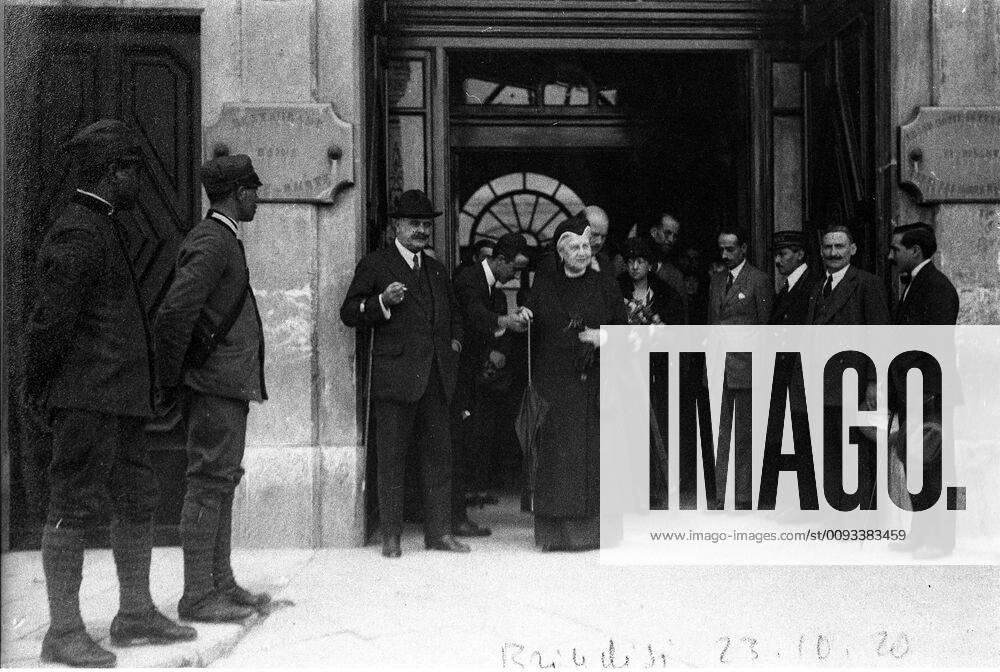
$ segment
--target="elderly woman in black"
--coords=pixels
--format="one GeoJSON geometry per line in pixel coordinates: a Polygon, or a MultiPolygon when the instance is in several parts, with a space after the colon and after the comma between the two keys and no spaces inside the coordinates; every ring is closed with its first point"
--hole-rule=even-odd
{"type": "Polygon", "coordinates": [[[544,550],[580,550],[597,548],[600,542],[599,509],[600,460],[599,423],[599,369],[598,354],[601,343],[600,325],[626,323],[625,305],[615,283],[593,267],[588,228],[585,218],[573,217],[560,224],[554,236],[558,257],[554,271],[538,275],[531,297],[534,380],[537,392],[552,405],[540,433],[533,507],[535,518],[535,542],[544,550]]]}
{"type": "Polygon", "coordinates": [[[655,262],[655,256],[651,248],[643,239],[633,238],[628,240],[623,256],[627,271],[618,276],[618,283],[624,299],[629,324],[684,324],[685,311],[681,296],[654,273],[650,273],[655,262]]]}

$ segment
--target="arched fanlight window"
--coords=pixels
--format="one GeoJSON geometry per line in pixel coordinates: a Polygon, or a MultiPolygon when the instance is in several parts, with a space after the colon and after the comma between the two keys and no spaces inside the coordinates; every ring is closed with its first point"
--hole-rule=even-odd
{"type": "Polygon", "coordinates": [[[462,206],[459,215],[458,242],[461,247],[469,246],[482,239],[497,240],[503,235],[510,232],[522,233],[532,246],[543,245],[549,241],[559,223],[584,208],[584,204],[572,189],[554,178],[532,172],[519,172],[505,175],[494,179],[480,187],[462,206]]]}

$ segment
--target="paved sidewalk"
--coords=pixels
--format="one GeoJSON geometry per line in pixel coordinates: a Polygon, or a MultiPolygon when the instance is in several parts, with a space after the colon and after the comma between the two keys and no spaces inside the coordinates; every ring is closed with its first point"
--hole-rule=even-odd
{"type": "MultiPolygon", "coordinates": [[[[199,640],[174,647],[141,647],[118,652],[120,665],[130,667],[210,665],[221,667],[278,667],[470,669],[640,669],[729,666],[1000,666],[1000,567],[908,566],[806,567],[620,567],[599,565],[597,552],[545,554],[533,548],[531,518],[506,499],[503,505],[473,512],[473,517],[494,527],[493,537],[469,540],[474,552],[468,555],[425,551],[418,527],[407,528],[400,560],[382,559],[378,547],[308,551],[239,550],[233,555],[238,575],[251,587],[271,589],[276,598],[294,603],[245,626],[199,626],[199,640]]],[[[14,553],[3,557],[3,666],[35,666],[47,617],[43,580],[38,553],[14,553]]],[[[109,551],[88,553],[83,589],[84,616],[91,631],[104,638],[117,605],[117,590],[109,551]]],[[[158,604],[172,617],[180,591],[180,549],[156,549],[152,592],[158,604]]]]}
{"type": "MultiPolygon", "coordinates": [[[[81,588],[81,610],[89,632],[103,645],[116,653],[119,667],[173,667],[206,666],[230,651],[249,628],[253,627],[262,617],[257,616],[241,624],[194,624],[200,634],[196,640],[168,646],[142,646],[123,649],[111,647],[108,638],[110,623],[118,608],[118,587],[111,550],[88,550],[85,558],[83,582],[81,588]]],[[[48,613],[44,579],[39,552],[5,553],[2,558],[2,637],[0,641],[0,666],[26,668],[41,666],[38,658],[42,640],[48,625],[48,613]]],[[[280,592],[297,572],[303,568],[315,552],[306,550],[257,550],[237,549],[233,555],[234,570],[249,587],[280,592]]],[[[182,590],[182,556],[179,548],[155,548],[151,576],[151,593],[160,610],[171,618],[177,618],[176,605],[182,590]]]]}

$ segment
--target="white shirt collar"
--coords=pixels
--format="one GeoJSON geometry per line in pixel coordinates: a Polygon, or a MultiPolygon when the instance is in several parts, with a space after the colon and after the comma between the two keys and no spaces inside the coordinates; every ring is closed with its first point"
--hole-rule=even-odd
{"type": "Polygon", "coordinates": [[[91,192],[81,189],[77,188],[76,191],[81,194],[88,196],[103,203],[108,206],[110,212],[114,213],[114,206],[110,202],[103,198],[91,192]]]}
{"type": "Polygon", "coordinates": [[[832,276],[831,285],[831,290],[837,286],[844,277],[850,267],[850,263],[841,269],[831,274],[832,273],[827,272],[827,277],[832,276]]]}
{"type": "Polygon", "coordinates": [[[216,210],[212,210],[208,213],[210,217],[226,225],[235,235],[239,235],[239,231],[237,222],[226,215],[216,210]]]}
{"type": "Polygon", "coordinates": [[[803,276],[807,269],[807,263],[801,264],[788,275],[786,279],[788,284],[788,289],[791,290],[799,279],[803,276]]]}
{"type": "Polygon", "coordinates": [[[394,238],[395,245],[399,253],[412,271],[414,267],[414,255],[419,254],[408,249],[400,243],[397,237],[395,240],[394,238]]]}
{"type": "Polygon", "coordinates": [[[930,259],[925,259],[913,269],[910,273],[911,280],[916,277],[917,273],[926,265],[932,260],[930,259]]]}
{"type": "Polygon", "coordinates": [[[738,278],[739,274],[747,262],[745,258],[738,266],[730,270],[729,272],[733,279],[734,280],[738,278]]]}
{"type": "Polygon", "coordinates": [[[481,263],[482,267],[483,267],[488,287],[488,288],[492,289],[496,283],[496,279],[491,269],[487,259],[483,259],[481,263]]]}

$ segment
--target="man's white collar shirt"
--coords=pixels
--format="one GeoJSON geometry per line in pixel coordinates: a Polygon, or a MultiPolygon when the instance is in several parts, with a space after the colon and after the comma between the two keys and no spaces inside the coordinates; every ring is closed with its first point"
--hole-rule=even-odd
{"type": "Polygon", "coordinates": [[[832,276],[831,287],[831,291],[836,288],[836,287],[844,277],[850,267],[850,263],[841,269],[831,274],[827,272],[827,278],[832,276]]]}
{"type": "Polygon", "coordinates": [[[212,218],[226,225],[237,237],[239,232],[237,222],[219,211],[214,210],[209,214],[212,218]]]}
{"type": "Polygon", "coordinates": [[[738,278],[739,274],[747,263],[745,258],[738,266],[734,268],[729,271],[734,281],[738,278]]]}
{"type": "Polygon", "coordinates": [[[786,279],[789,292],[793,288],[797,281],[803,276],[807,269],[807,264],[801,264],[789,274],[786,279]]]}
{"type": "Polygon", "coordinates": [[[925,259],[910,272],[911,284],[914,277],[915,278],[918,272],[932,260],[928,259],[925,259]]]}
{"type": "Polygon", "coordinates": [[[488,288],[492,291],[492,289],[496,283],[496,279],[491,269],[487,259],[483,259],[481,262],[485,275],[488,288]]]}
{"type": "Polygon", "coordinates": [[[408,249],[400,243],[397,237],[394,241],[397,249],[411,270],[414,268],[414,255],[419,254],[408,249]]]}
{"type": "Polygon", "coordinates": [[[110,202],[103,198],[91,192],[86,191],[78,188],[76,191],[81,194],[88,196],[103,203],[108,206],[109,212],[114,213],[114,206],[110,202]]]}

